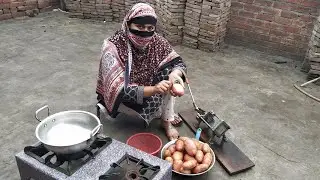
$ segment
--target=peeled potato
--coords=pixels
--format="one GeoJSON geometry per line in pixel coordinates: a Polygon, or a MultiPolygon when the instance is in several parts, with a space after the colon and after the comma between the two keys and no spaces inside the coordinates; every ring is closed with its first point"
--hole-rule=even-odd
{"type": "Polygon", "coordinates": [[[178,171],[179,172],[182,166],[183,162],[182,160],[174,160],[173,163],[173,170],[178,171]]]}
{"type": "Polygon", "coordinates": [[[209,165],[207,164],[199,164],[199,165],[195,167],[192,171],[194,174],[200,173],[206,171],[209,167],[209,165]]]}
{"type": "Polygon", "coordinates": [[[178,96],[183,96],[184,94],[184,89],[182,85],[180,84],[173,84],[172,89],[173,93],[177,95],[178,96]]]}
{"type": "Polygon", "coordinates": [[[175,143],[176,150],[179,151],[183,151],[184,149],[184,142],[182,140],[178,139],[175,143]]]}
{"type": "Polygon", "coordinates": [[[172,156],[173,159],[176,160],[183,160],[183,153],[179,151],[175,151],[172,156]]]}
{"type": "Polygon", "coordinates": [[[172,157],[166,157],[165,160],[169,161],[172,165],[174,161],[172,157]]]}
{"type": "Polygon", "coordinates": [[[185,149],[187,153],[191,156],[195,156],[196,152],[197,152],[197,148],[195,144],[191,139],[187,139],[187,141],[186,139],[184,143],[185,145],[185,149]]]}

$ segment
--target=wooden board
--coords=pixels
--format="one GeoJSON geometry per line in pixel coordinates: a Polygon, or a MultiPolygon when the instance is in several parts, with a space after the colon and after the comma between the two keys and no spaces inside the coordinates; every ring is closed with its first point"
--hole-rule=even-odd
{"type": "MultiPolygon", "coordinates": [[[[211,147],[215,153],[216,157],[219,162],[228,173],[229,175],[233,175],[247,170],[255,166],[253,162],[231,141],[229,140],[220,145],[211,145],[211,147]]],[[[196,118],[196,112],[192,109],[191,109],[179,113],[179,115],[192,131],[195,133],[198,127],[197,126],[198,122],[196,118]]],[[[202,131],[201,135],[200,140],[204,142],[207,142],[207,137],[202,131]]]]}

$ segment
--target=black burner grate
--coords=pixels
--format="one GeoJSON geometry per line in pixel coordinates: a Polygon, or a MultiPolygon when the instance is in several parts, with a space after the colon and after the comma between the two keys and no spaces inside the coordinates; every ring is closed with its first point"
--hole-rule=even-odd
{"type": "Polygon", "coordinates": [[[69,176],[70,176],[83,166],[85,164],[92,159],[105,148],[109,145],[111,144],[112,140],[110,137],[104,137],[101,135],[96,137],[96,139],[91,146],[84,150],[77,153],[69,154],[57,154],[47,150],[42,143],[37,144],[39,145],[33,146],[28,146],[24,148],[24,153],[34,158],[40,162],[65,174],[69,176]]]}
{"type": "Polygon", "coordinates": [[[127,154],[124,156],[116,163],[111,164],[111,168],[103,175],[99,176],[99,180],[151,180],[160,170],[160,166],[153,166],[145,162],[144,161],[143,159],[139,159],[127,154]]]}

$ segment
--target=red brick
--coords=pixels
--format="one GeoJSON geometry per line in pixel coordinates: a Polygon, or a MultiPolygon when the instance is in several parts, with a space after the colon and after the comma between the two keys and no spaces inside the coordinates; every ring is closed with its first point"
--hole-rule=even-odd
{"type": "Polygon", "coordinates": [[[247,18],[239,16],[231,16],[230,21],[240,23],[246,24],[247,22],[247,18]]]}
{"type": "Polygon", "coordinates": [[[281,37],[274,36],[270,36],[270,41],[278,43],[281,43],[282,39],[281,37]]]}
{"type": "Polygon", "coordinates": [[[288,4],[289,3],[278,2],[274,2],[274,3],[273,7],[279,9],[286,10],[290,10],[292,5],[288,4]]]}
{"type": "Polygon", "coordinates": [[[26,6],[21,6],[17,7],[18,11],[25,11],[26,10],[26,6]]]}
{"type": "Polygon", "coordinates": [[[229,25],[227,26],[241,29],[246,29],[250,30],[253,29],[250,25],[246,24],[244,24],[233,22],[234,23],[229,23],[229,25]]]}
{"type": "Polygon", "coordinates": [[[10,3],[4,3],[0,4],[0,9],[9,9],[10,7],[10,3]]]}
{"type": "Polygon", "coordinates": [[[270,31],[270,35],[273,35],[283,37],[288,36],[288,33],[284,32],[285,31],[280,31],[272,29],[270,31]]]}
{"type": "Polygon", "coordinates": [[[0,15],[0,22],[2,20],[11,19],[12,17],[12,15],[10,14],[4,14],[0,15]]]}
{"type": "Polygon", "coordinates": [[[18,12],[12,13],[12,16],[13,18],[25,16],[25,12],[24,11],[22,12],[18,12]]]}
{"type": "Polygon", "coordinates": [[[255,19],[248,19],[247,22],[249,25],[258,26],[263,26],[264,25],[264,21],[259,20],[255,19]]]}
{"type": "Polygon", "coordinates": [[[313,13],[317,14],[317,8],[311,8],[299,6],[292,6],[291,9],[291,11],[297,12],[305,14],[309,14],[307,13],[313,14],[313,13]]]}
{"type": "Polygon", "coordinates": [[[281,17],[287,18],[291,19],[299,17],[298,16],[298,14],[293,12],[288,11],[284,11],[284,9],[281,13],[281,17]]]}
{"type": "Polygon", "coordinates": [[[244,4],[243,6],[245,11],[255,12],[259,12],[263,9],[261,7],[251,4],[244,4]]]}
{"type": "Polygon", "coordinates": [[[268,41],[269,40],[269,36],[259,33],[252,31],[244,31],[244,36],[247,37],[260,40],[264,41],[268,41]]]}
{"type": "Polygon", "coordinates": [[[270,30],[270,28],[258,27],[254,27],[254,31],[261,34],[269,34],[270,30]]]}
{"type": "Polygon", "coordinates": [[[231,13],[229,14],[237,16],[239,15],[239,10],[231,9],[231,13]]]}
{"type": "Polygon", "coordinates": [[[23,2],[13,2],[10,4],[10,8],[14,8],[25,5],[25,3],[23,2]]]}
{"type": "Polygon", "coordinates": [[[247,4],[252,4],[254,0],[237,0],[240,2],[249,3],[247,4]]]}
{"type": "Polygon", "coordinates": [[[3,3],[11,3],[11,0],[2,0],[3,3]]]}
{"type": "Polygon", "coordinates": [[[50,6],[50,4],[48,0],[38,0],[38,8],[40,9],[50,6]]]}
{"type": "Polygon", "coordinates": [[[320,4],[319,0],[305,0],[301,2],[302,5],[306,7],[319,7],[320,5],[320,4]]]}
{"type": "Polygon", "coordinates": [[[266,6],[271,7],[273,5],[273,1],[263,0],[255,0],[254,3],[254,4],[262,6],[266,6]]]}
{"type": "Polygon", "coordinates": [[[307,23],[311,23],[309,22],[313,23],[313,22],[316,18],[312,16],[308,15],[300,15],[300,17],[299,18],[303,21],[307,23]]]}
{"type": "Polygon", "coordinates": [[[256,18],[259,19],[269,21],[273,21],[274,20],[274,16],[269,14],[258,14],[256,18]]]}
{"type": "Polygon", "coordinates": [[[275,16],[275,22],[281,24],[285,25],[289,25],[292,24],[292,19],[284,18],[279,16],[275,16]]]}
{"type": "Polygon", "coordinates": [[[16,13],[18,11],[17,8],[11,8],[10,11],[10,13],[16,13]]]}
{"type": "Polygon", "coordinates": [[[232,8],[237,9],[243,9],[244,4],[243,3],[235,2],[231,1],[233,2],[231,4],[232,8]]]}
{"type": "Polygon", "coordinates": [[[244,11],[240,10],[242,11],[239,11],[239,16],[251,18],[254,18],[255,16],[256,15],[252,12],[244,11]]]}
{"type": "Polygon", "coordinates": [[[300,32],[300,28],[291,26],[284,26],[284,30],[285,32],[294,33],[299,33],[300,32]]]}
{"type": "Polygon", "coordinates": [[[265,7],[267,8],[264,8],[261,10],[267,14],[276,15],[280,15],[281,11],[282,10],[277,9],[270,7],[272,8],[265,7]]]}
{"type": "Polygon", "coordinates": [[[37,5],[29,5],[25,6],[26,11],[27,10],[30,10],[37,9],[37,5]]]}
{"type": "Polygon", "coordinates": [[[35,5],[33,4],[37,5],[38,3],[38,1],[36,0],[27,0],[26,3],[26,5],[35,5]]]}
{"type": "Polygon", "coordinates": [[[3,14],[9,14],[10,13],[10,9],[3,9],[3,14]]]}

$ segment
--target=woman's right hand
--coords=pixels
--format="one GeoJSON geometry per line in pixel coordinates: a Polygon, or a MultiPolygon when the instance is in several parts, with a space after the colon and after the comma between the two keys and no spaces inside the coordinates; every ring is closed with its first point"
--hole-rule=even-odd
{"type": "Polygon", "coordinates": [[[170,81],[164,80],[160,82],[154,86],[154,93],[157,94],[163,94],[169,91],[172,84],[170,81]]]}

